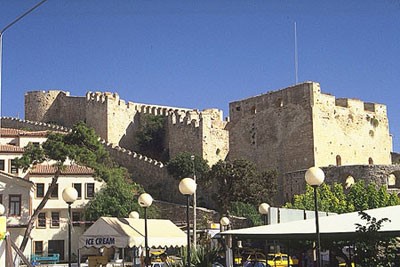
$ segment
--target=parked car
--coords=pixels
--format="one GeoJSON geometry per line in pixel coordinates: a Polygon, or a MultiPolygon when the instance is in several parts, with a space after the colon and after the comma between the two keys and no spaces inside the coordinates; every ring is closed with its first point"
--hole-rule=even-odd
{"type": "MultiPolygon", "coordinates": [[[[288,254],[276,253],[274,254],[268,254],[267,257],[267,262],[270,266],[275,267],[288,267],[288,254]]],[[[289,267],[296,266],[298,265],[298,260],[291,257],[289,257],[289,267]]]]}
{"type": "Polygon", "coordinates": [[[262,252],[252,251],[254,252],[250,252],[247,257],[246,260],[243,265],[245,267],[270,267],[270,265],[268,265],[265,254],[261,253],[262,252]]]}
{"type": "MultiPolygon", "coordinates": [[[[346,267],[346,263],[345,262],[343,263],[339,263],[339,267],[346,267]]],[[[354,267],[355,267],[355,265],[352,261],[351,266],[354,267]]]]}

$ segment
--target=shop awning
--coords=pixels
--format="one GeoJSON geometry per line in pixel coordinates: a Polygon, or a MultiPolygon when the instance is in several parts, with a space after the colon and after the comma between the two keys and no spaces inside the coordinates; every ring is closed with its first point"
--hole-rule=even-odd
{"type": "MultiPolygon", "coordinates": [[[[144,247],[145,240],[144,219],[121,218],[109,217],[101,217],[90,227],[87,230],[79,239],[79,247],[94,247],[98,248],[103,247],[117,247],[121,248],[128,247],[144,247]]],[[[155,219],[147,219],[148,237],[148,243],[149,247],[177,247],[186,245],[186,234],[169,220],[155,219]]]]}
{"type": "MultiPolygon", "coordinates": [[[[309,219],[305,220],[301,220],[284,223],[232,230],[222,232],[221,235],[232,235],[241,238],[259,239],[282,240],[292,240],[296,239],[301,240],[311,240],[315,239],[316,228],[315,225],[315,219],[309,219]]],[[[358,212],[352,212],[343,214],[324,217],[319,217],[319,225],[321,238],[344,240],[351,238],[358,234],[356,231],[356,224],[366,225],[366,221],[361,219],[361,217],[358,212]]],[[[378,220],[385,218],[389,219],[390,221],[383,222],[382,227],[379,231],[379,234],[383,236],[400,236],[400,206],[392,206],[363,211],[378,220]]]]}

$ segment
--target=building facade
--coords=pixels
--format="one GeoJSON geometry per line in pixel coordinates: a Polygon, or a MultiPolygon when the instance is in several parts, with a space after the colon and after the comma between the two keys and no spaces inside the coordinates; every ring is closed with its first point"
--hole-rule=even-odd
{"type": "MultiPolygon", "coordinates": [[[[6,208],[7,227],[12,239],[17,245],[21,244],[27,225],[34,211],[39,205],[45,195],[55,173],[55,169],[50,162],[38,165],[26,172],[15,167],[15,158],[22,156],[25,146],[30,142],[38,146],[46,140],[47,131],[27,131],[15,129],[1,129],[0,134],[0,203],[6,208]]],[[[62,198],[62,191],[67,187],[73,186],[78,192],[78,199],[71,205],[73,230],[72,241],[72,253],[77,255],[79,235],[85,231],[85,222],[83,216],[83,210],[86,204],[102,186],[103,182],[96,180],[93,176],[93,170],[79,165],[68,164],[59,176],[56,188],[39,215],[24,252],[28,257],[33,254],[44,255],[56,253],[60,254],[60,260],[66,260],[68,251],[68,207],[62,198]]]]}

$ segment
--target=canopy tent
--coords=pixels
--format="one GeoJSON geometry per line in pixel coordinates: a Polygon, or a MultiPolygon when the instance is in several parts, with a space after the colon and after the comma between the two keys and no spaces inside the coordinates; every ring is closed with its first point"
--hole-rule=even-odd
{"type": "MultiPolygon", "coordinates": [[[[316,229],[315,224],[315,219],[308,219],[306,220],[294,221],[285,223],[247,228],[222,232],[221,235],[232,235],[241,238],[257,239],[290,240],[298,239],[305,240],[311,240],[315,238],[316,229]]],[[[324,217],[319,217],[319,225],[321,238],[343,240],[350,238],[356,234],[356,223],[363,225],[366,225],[366,221],[361,219],[361,217],[358,212],[352,212],[343,214],[324,217]]],[[[392,236],[400,236],[400,206],[392,206],[363,211],[369,215],[379,220],[387,217],[390,221],[384,222],[379,232],[381,235],[392,236]]]]}
{"type": "MultiPolygon", "coordinates": [[[[120,248],[131,247],[144,247],[145,243],[145,234],[144,227],[145,223],[144,219],[123,218],[107,217],[100,217],[93,225],[89,227],[79,240],[79,248],[88,247],[94,247],[98,248],[105,247],[116,247],[120,248]]],[[[147,219],[148,237],[148,243],[149,247],[170,247],[185,246],[187,242],[185,233],[169,220],[153,219],[147,219]]]]}

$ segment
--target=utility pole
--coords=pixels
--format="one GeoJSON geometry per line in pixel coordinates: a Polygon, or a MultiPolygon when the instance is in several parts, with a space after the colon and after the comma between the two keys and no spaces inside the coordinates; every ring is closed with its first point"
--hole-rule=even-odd
{"type": "Polygon", "coordinates": [[[45,2],[48,0],[42,0],[34,6],[8,24],[3,28],[0,31],[0,130],[1,128],[2,106],[2,55],[3,51],[2,44],[2,40],[4,32],[15,24],[20,20],[29,14],[45,2]]]}

